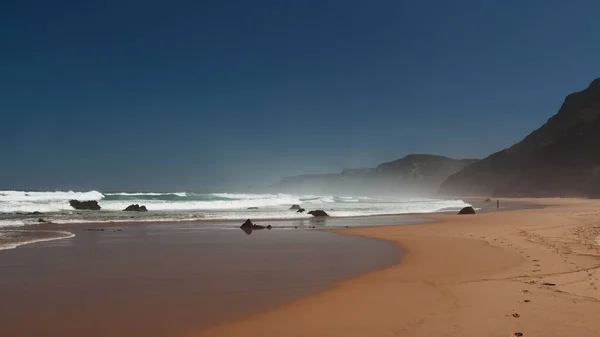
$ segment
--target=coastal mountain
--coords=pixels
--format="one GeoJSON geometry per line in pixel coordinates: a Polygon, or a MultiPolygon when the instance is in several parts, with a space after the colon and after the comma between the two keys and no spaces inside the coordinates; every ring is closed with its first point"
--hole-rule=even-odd
{"type": "Polygon", "coordinates": [[[302,194],[352,194],[362,186],[363,178],[374,169],[366,169],[344,169],[341,173],[321,174],[309,174],[286,177],[280,182],[269,187],[269,191],[302,194]]]}
{"type": "Polygon", "coordinates": [[[543,197],[559,196],[568,197],[600,197],[600,78],[593,81],[587,89],[567,96],[557,114],[553,116],[541,127],[530,134],[518,143],[471,165],[446,179],[439,189],[439,194],[458,196],[520,196],[543,197]]]}
{"type": "Polygon", "coordinates": [[[474,159],[467,159],[459,160],[437,155],[417,154],[412,154],[394,161],[380,164],[373,170],[364,175],[362,188],[371,193],[394,193],[401,192],[418,195],[428,195],[436,192],[442,182],[449,176],[458,172],[467,166],[477,161],[474,159]]]}
{"type": "Polygon", "coordinates": [[[383,163],[374,168],[358,169],[344,169],[341,173],[325,174],[312,174],[287,177],[280,182],[270,187],[271,191],[308,194],[386,194],[429,195],[435,193],[442,182],[449,176],[459,171],[477,160],[458,160],[436,155],[412,154],[391,162],[383,163]]]}

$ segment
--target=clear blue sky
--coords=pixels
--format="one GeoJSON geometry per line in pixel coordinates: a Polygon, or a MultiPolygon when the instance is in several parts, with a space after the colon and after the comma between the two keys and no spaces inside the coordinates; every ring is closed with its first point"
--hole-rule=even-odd
{"type": "Polygon", "coordinates": [[[0,2],[0,189],[191,189],[229,187],[276,181],[284,175],[338,171],[345,167],[368,167],[412,153],[433,153],[456,157],[483,157],[518,141],[556,112],[566,94],[583,88],[600,75],[600,1],[386,1],[325,0],[281,1],[60,1],[7,1],[0,2]]]}

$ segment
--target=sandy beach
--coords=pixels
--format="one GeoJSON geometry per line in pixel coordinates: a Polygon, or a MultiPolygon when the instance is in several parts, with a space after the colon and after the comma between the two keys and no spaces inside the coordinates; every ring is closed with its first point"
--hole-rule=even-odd
{"type": "Polygon", "coordinates": [[[545,205],[544,209],[528,209],[481,213],[476,215],[437,215],[429,217],[441,221],[414,225],[361,228],[337,231],[343,234],[391,240],[407,251],[401,261],[391,267],[338,283],[333,289],[292,302],[273,310],[249,315],[244,318],[191,333],[192,337],[217,336],[295,336],[346,336],[479,336],[561,336],[600,337],[600,270],[600,247],[597,242],[600,231],[600,200],[558,199],[524,199],[518,201],[545,205]]]}

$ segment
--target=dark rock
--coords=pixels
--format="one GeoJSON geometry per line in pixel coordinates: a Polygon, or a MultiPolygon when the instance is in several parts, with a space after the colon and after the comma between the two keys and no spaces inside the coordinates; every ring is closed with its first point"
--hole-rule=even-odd
{"type": "Polygon", "coordinates": [[[242,228],[251,228],[255,225],[250,221],[252,220],[248,219],[239,227],[242,228]]]}
{"type": "Polygon", "coordinates": [[[86,201],[70,200],[69,202],[70,206],[78,210],[100,210],[101,208],[98,203],[98,202],[94,200],[86,201]]]}
{"type": "Polygon", "coordinates": [[[271,229],[272,227],[271,225],[265,226],[255,224],[254,225],[250,219],[247,219],[240,227],[245,233],[249,235],[251,234],[253,230],[271,229]]]}
{"type": "Polygon", "coordinates": [[[296,204],[295,204],[291,206],[290,209],[291,210],[298,210],[302,208],[298,205],[296,204]]]}
{"type": "Polygon", "coordinates": [[[146,207],[143,205],[141,206],[137,204],[133,204],[122,210],[125,211],[129,211],[144,212],[148,211],[146,207]]]}
{"type": "Polygon", "coordinates": [[[40,223],[46,223],[47,221],[42,218],[39,218],[38,221],[40,223]]]}
{"type": "Polygon", "coordinates": [[[465,207],[458,212],[459,215],[466,214],[476,214],[475,210],[472,207],[468,206],[469,207],[465,207]]]}
{"type": "Polygon", "coordinates": [[[312,215],[316,217],[325,217],[329,216],[325,211],[321,210],[316,210],[308,212],[308,214],[312,215]]]}
{"type": "Polygon", "coordinates": [[[255,210],[260,208],[257,207],[250,207],[246,209],[250,210],[255,210]]]}
{"type": "Polygon", "coordinates": [[[28,214],[35,215],[40,215],[44,213],[37,211],[35,211],[28,214]]]}
{"type": "Polygon", "coordinates": [[[301,208],[297,210],[297,213],[304,213],[305,211],[305,209],[303,208],[301,208]]]}

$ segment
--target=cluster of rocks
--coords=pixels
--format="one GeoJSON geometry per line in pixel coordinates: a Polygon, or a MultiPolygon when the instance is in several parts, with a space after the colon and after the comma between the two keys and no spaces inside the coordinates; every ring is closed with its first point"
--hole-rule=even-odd
{"type": "MultiPolygon", "coordinates": [[[[70,200],[69,203],[72,208],[79,210],[101,210],[101,206],[97,203],[99,202],[94,200],[84,201],[74,200],[70,200]]],[[[145,212],[149,210],[143,205],[132,204],[122,211],[128,211],[145,212]]],[[[42,213],[36,212],[31,213],[34,214],[40,214],[42,213]]]]}
{"type": "Polygon", "coordinates": [[[253,230],[257,230],[268,229],[268,230],[272,229],[272,225],[264,226],[255,224],[249,219],[247,219],[240,227],[245,233],[249,235],[251,234],[253,230]]]}
{"type": "MultiPolygon", "coordinates": [[[[325,211],[321,210],[316,210],[312,211],[309,211],[308,214],[318,217],[325,216],[329,216],[325,211]]],[[[299,213],[304,213],[306,210],[299,205],[295,204],[290,207],[290,210],[296,210],[298,214],[299,213]]]]}
{"type": "Polygon", "coordinates": [[[124,209],[123,211],[131,211],[142,212],[146,212],[148,211],[146,207],[144,205],[132,204],[124,209]]]}

